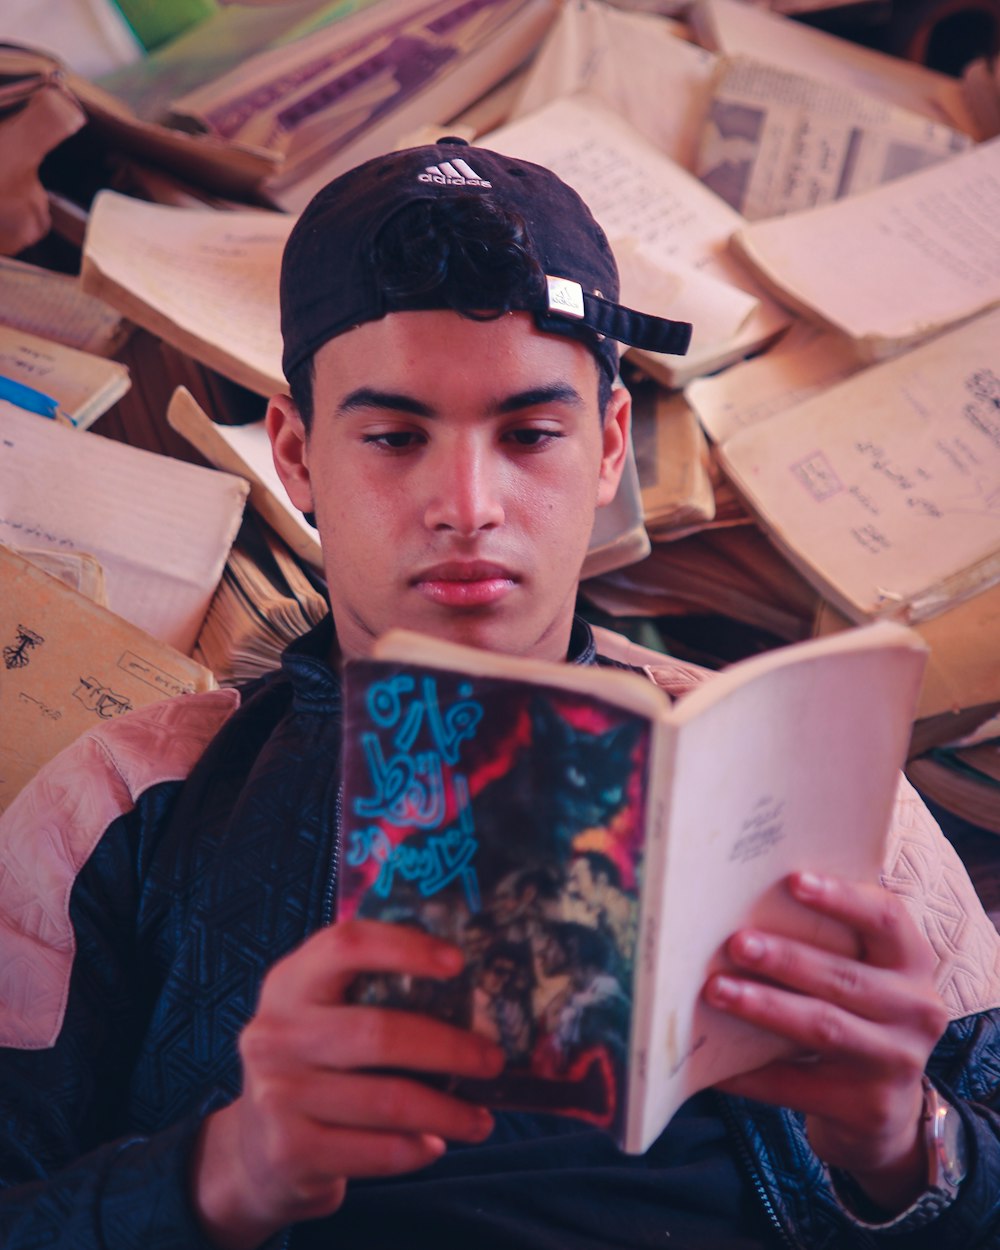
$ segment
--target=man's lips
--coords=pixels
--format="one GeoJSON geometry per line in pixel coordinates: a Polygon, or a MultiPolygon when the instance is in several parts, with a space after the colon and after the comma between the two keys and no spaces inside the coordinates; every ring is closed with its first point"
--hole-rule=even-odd
{"type": "Polygon", "coordinates": [[[431,566],[423,570],[412,579],[412,585],[421,593],[434,602],[445,606],[472,607],[486,606],[498,602],[515,588],[518,579],[509,569],[495,563],[482,561],[450,561],[431,566]]]}

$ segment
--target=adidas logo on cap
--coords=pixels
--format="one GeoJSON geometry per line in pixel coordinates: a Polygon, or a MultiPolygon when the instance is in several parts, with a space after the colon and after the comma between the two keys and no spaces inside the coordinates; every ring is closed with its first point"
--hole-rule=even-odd
{"type": "Polygon", "coordinates": [[[457,158],[452,161],[445,161],[440,164],[426,167],[425,171],[417,176],[419,182],[453,186],[478,186],[491,189],[492,184],[478,175],[464,159],[457,158]]]}

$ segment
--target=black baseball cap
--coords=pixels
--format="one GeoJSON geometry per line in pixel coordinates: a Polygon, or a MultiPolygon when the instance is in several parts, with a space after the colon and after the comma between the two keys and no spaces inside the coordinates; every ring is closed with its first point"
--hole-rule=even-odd
{"type": "Polygon", "coordinates": [[[489,197],[500,208],[517,213],[526,224],[528,249],[546,277],[544,285],[526,297],[522,310],[531,312],[540,330],[576,338],[589,347],[612,379],[618,368],[618,343],[670,354],[686,353],[692,325],[630,310],[618,303],[620,288],[617,266],[606,236],[580,196],[550,170],[448,137],[435,143],[378,156],[341,175],[318,192],[302,212],[284,248],[280,285],[283,367],[286,377],[328,340],[360,324],[380,318],[390,312],[447,307],[433,295],[387,296],[375,280],[370,248],[379,230],[401,209],[413,203],[463,194],[489,197]]]}

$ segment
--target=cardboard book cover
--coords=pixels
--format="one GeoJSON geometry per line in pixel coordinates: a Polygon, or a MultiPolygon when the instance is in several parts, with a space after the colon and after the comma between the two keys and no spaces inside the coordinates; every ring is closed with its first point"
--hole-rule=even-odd
{"type": "Polygon", "coordinates": [[[642,865],[644,805],[652,726],[646,718],[594,697],[529,683],[364,659],[347,665],[338,919],[371,918],[417,927],[460,945],[467,955],[463,974],[447,982],[377,975],[359,979],[356,1000],[425,1012],[489,1036],[506,1050],[508,1065],[494,1082],[457,1082],[455,1091],[497,1107],[570,1114],[617,1134],[622,1129],[642,865]]]}

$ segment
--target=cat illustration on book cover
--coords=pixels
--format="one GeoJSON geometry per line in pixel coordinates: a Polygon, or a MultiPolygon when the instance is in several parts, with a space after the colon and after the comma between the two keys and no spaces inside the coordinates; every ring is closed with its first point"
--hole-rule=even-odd
{"type": "Polygon", "coordinates": [[[563,1112],[615,1131],[621,1117],[635,953],[648,728],[644,720],[562,691],[430,670],[405,671],[364,662],[348,667],[342,844],[338,916],[355,915],[419,927],[461,945],[467,957],[463,974],[446,983],[380,976],[361,977],[354,991],[361,1001],[427,1012],[490,1036],[506,1051],[508,1066],[494,1082],[461,1082],[460,1091],[494,1106],[563,1112]]]}

